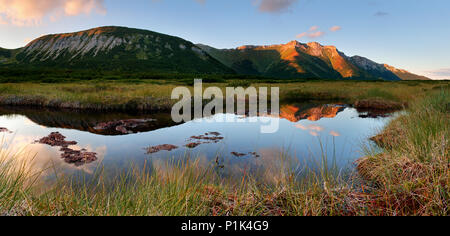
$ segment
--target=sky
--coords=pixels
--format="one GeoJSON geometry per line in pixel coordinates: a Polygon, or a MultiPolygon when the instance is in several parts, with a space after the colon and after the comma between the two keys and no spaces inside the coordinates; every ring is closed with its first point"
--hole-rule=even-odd
{"type": "Polygon", "coordinates": [[[305,43],[315,41],[325,45],[333,45],[349,56],[358,55],[366,57],[379,63],[384,63],[435,79],[450,79],[450,1],[446,0],[135,0],[129,1],[113,0],[0,0],[0,48],[15,48],[22,47],[35,38],[47,34],[73,32],[101,26],[123,26],[144,29],[181,37],[192,42],[205,44],[218,48],[233,48],[244,45],[261,45],[280,44],[295,40],[305,43]]]}

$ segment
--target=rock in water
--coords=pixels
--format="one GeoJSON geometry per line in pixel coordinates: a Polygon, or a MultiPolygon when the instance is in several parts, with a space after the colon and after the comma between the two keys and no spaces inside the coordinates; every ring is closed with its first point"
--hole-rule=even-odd
{"type": "Polygon", "coordinates": [[[97,160],[97,154],[94,152],[87,152],[86,149],[78,150],[74,150],[68,147],[78,143],[74,141],[65,141],[66,137],[61,134],[62,133],[57,132],[53,132],[46,137],[40,139],[36,141],[37,143],[44,144],[55,147],[56,146],[61,147],[60,151],[62,152],[61,157],[65,162],[70,164],[74,164],[78,166],[91,163],[97,160]]]}
{"type": "Polygon", "coordinates": [[[167,144],[162,145],[154,146],[146,148],[147,152],[147,154],[151,154],[156,153],[162,151],[169,151],[169,152],[175,149],[178,149],[178,146],[167,144]]]}
{"type": "Polygon", "coordinates": [[[51,146],[56,146],[67,147],[71,145],[75,145],[78,143],[74,141],[65,141],[66,137],[61,134],[58,132],[52,132],[51,134],[46,137],[41,138],[41,139],[36,141],[37,143],[50,145],[51,146]]]}

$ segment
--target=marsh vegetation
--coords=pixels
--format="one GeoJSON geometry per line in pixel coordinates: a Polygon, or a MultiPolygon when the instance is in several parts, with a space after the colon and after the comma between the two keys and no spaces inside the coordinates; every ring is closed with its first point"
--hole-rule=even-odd
{"type": "Polygon", "coordinates": [[[286,153],[280,152],[275,158],[278,164],[255,175],[245,172],[232,181],[219,177],[216,171],[217,163],[213,162],[204,163],[188,158],[167,159],[157,165],[151,165],[147,168],[133,167],[114,174],[115,178],[106,178],[107,173],[101,168],[96,169],[94,177],[83,181],[73,176],[61,176],[53,186],[43,189],[36,177],[41,173],[30,171],[29,162],[17,157],[22,154],[1,150],[0,186],[0,212],[4,215],[328,215],[449,215],[449,172],[449,95],[447,89],[433,89],[436,85],[415,87],[408,85],[399,85],[383,90],[377,90],[376,84],[367,90],[359,89],[358,93],[366,95],[370,94],[387,99],[387,94],[394,96],[396,101],[406,101],[407,92],[394,95],[393,90],[416,89],[416,99],[409,103],[407,111],[395,119],[374,139],[379,147],[367,146],[364,157],[357,162],[357,172],[344,172],[328,161],[334,157],[315,152],[315,161],[302,166],[286,153]],[[261,182],[262,177],[267,181],[261,182]]]}

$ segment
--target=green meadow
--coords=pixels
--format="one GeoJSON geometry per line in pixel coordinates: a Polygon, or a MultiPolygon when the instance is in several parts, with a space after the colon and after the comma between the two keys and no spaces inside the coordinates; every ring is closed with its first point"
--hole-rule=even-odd
{"type": "MultiPolygon", "coordinates": [[[[280,87],[280,97],[282,101],[317,100],[336,101],[352,104],[362,100],[371,101],[393,102],[406,108],[406,112],[392,121],[379,135],[373,138],[380,148],[365,147],[365,157],[358,161],[356,172],[343,175],[340,171],[325,164],[328,158],[319,153],[314,154],[323,161],[318,164],[321,168],[306,167],[301,179],[288,169],[291,157],[282,154],[278,157],[285,167],[269,174],[276,176],[276,181],[266,184],[258,182],[256,176],[244,175],[240,181],[231,182],[218,178],[213,170],[214,163],[208,168],[201,168],[198,162],[187,159],[183,161],[167,161],[166,168],[155,167],[150,170],[131,168],[119,174],[112,180],[105,180],[102,170],[95,174],[95,178],[80,184],[70,176],[60,178],[55,185],[44,190],[38,180],[41,173],[31,171],[28,161],[17,158],[22,153],[12,153],[2,149],[0,156],[0,215],[106,215],[110,216],[139,215],[186,215],[259,216],[263,215],[288,216],[308,215],[317,216],[350,215],[366,216],[381,215],[450,215],[449,107],[450,101],[448,81],[410,81],[398,82],[302,80],[291,80],[274,83],[268,79],[256,78],[223,78],[205,77],[204,86],[216,86],[223,89],[229,86],[258,86],[280,87]]],[[[161,78],[128,77],[114,78],[107,77],[84,79],[75,82],[33,81],[30,77],[21,82],[4,81],[0,85],[0,104],[103,110],[118,110],[167,111],[176,102],[170,99],[172,89],[179,86],[188,86],[192,89],[192,78],[184,80],[173,79],[169,76],[161,78]]]]}
{"type": "Polygon", "coordinates": [[[280,87],[280,100],[285,101],[306,101],[315,100],[336,101],[352,104],[359,100],[372,99],[405,103],[434,91],[449,88],[449,81],[411,81],[393,82],[371,81],[348,81],[289,79],[274,79],[261,77],[243,76],[191,75],[128,74],[110,75],[103,73],[86,74],[78,71],[74,72],[67,71],[61,72],[35,72],[27,70],[23,71],[8,71],[0,76],[0,105],[19,105],[82,109],[126,111],[134,110],[145,111],[168,111],[176,101],[170,99],[173,88],[184,86],[189,88],[193,91],[194,78],[202,78],[204,87],[216,86],[222,89],[224,93],[226,87],[280,87]]]}

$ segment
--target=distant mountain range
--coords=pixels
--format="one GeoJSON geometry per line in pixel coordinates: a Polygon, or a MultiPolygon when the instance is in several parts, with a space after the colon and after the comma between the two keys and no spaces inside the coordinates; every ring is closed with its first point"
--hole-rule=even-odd
{"type": "Polygon", "coordinates": [[[238,73],[260,75],[275,77],[290,78],[325,78],[348,79],[360,79],[397,81],[400,80],[430,80],[428,78],[410,73],[404,70],[397,69],[389,65],[376,63],[366,58],[358,56],[350,57],[341,52],[334,46],[323,46],[316,42],[304,44],[297,41],[292,41],[286,44],[265,46],[244,46],[234,49],[217,49],[204,45],[197,45],[218,60],[238,73]]]}
{"type": "Polygon", "coordinates": [[[83,69],[136,71],[174,73],[189,73],[238,74],[263,76],[279,78],[363,79],[396,81],[401,80],[429,80],[429,78],[417,75],[383,64],[379,64],[360,56],[349,57],[332,46],[323,46],[316,42],[304,44],[294,41],[285,44],[266,46],[245,46],[234,49],[218,49],[202,44],[195,45],[190,42],[180,38],[145,30],[111,26],[98,28],[72,33],[48,35],[36,39],[22,48],[11,50],[0,48],[0,65],[18,67],[83,69]]]}

